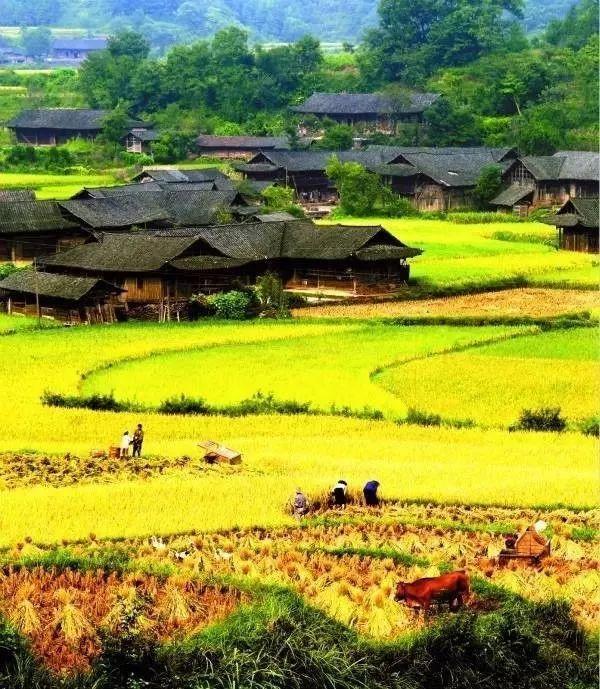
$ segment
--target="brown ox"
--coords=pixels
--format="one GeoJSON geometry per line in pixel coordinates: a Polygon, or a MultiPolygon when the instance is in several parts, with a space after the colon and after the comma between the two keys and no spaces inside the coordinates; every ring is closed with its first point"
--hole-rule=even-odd
{"type": "Polygon", "coordinates": [[[404,600],[409,607],[421,607],[427,616],[432,601],[449,602],[451,610],[458,610],[470,595],[469,577],[465,571],[456,571],[436,577],[418,579],[412,583],[400,582],[397,586],[395,600],[400,601],[404,600]]]}

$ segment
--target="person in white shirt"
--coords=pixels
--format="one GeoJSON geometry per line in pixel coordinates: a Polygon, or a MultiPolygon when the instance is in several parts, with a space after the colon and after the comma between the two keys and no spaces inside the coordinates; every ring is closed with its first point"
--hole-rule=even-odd
{"type": "Polygon", "coordinates": [[[333,503],[335,507],[345,508],[347,501],[347,482],[344,480],[339,480],[336,484],[332,489],[333,503]]]}
{"type": "Polygon", "coordinates": [[[120,454],[121,458],[128,457],[129,453],[129,448],[131,440],[128,431],[125,431],[122,437],[120,447],[120,454]]]}

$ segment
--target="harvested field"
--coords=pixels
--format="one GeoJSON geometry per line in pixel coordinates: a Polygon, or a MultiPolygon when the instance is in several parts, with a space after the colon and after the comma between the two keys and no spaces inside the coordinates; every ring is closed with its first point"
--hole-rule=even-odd
{"type": "Polygon", "coordinates": [[[513,316],[548,317],[584,311],[600,314],[600,294],[594,290],[567,290],[540,288],[523,288],[443,298],[409,301],[393,301],[370,304],[347,304],[298,309],[293,311],[294,317],[329,318],[382,318],[430,316],[440,316],[461,317],[467,316],[480,317],[513,316]]]}

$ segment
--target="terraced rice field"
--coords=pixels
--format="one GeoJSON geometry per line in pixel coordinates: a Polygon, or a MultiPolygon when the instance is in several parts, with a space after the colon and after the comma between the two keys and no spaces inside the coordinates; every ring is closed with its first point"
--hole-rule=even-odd
{"type": "Polygon", "coordinates": [[[332,304],[315,307],[295,309],[292,315],[299,318],[352,318],[359,319],[413,317],[464,317],[468,318],[487,317],[550,317],[587,311],[596,317],[600,312],[600,296],[597,290],[583,290],[536,288],[520,288],[451,297],[405,301],[385,301],[368,304],[348,304],[338,305],[332,304]]]}

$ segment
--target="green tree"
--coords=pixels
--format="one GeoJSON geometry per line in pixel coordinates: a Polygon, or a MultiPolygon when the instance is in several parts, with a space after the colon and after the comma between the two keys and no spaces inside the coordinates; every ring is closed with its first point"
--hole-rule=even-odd
{"type": "Polygon", "coordinates": [[[483,168],[477,180],[473,193],[474,199],[480,208],[487,208],[490,202],[500,191],[502,187],[502,171],[499,165],[490,165],[483,168]]]}
{"type": "Polygon", "coordinates": [[[480,131],[474,116],[468,108],[454,106],[448,99],[440,98],[425,112],[424,118],[427,125],[426,136],[429,143],[435,146],[460,146],[480,143],[481,136],[480,131]]]}
{"type": "Polygon", "coordinates": [[[326,128],[323,138],[314,145],[319,149],[339,151],[352,149],[354,133],[352,127],[347,125],[335,124],[326,128]]]}
{"type": "Polygon", "coordinates": [[[372,214],[381,194],[381,184],[377,175],[369,172],[361,165],[355,162],[340,162],[337,157],[333,156],[327,165],[326,174],[334,183],[340,196],[340,208],[346,214],[361,217],[367,216],[372,214]]]}
{"type": "Polygon", "coordinates": [[[126,105],[121,101],[115,108],[104,117],[102,124],[101,140],[107,143],[119,143],[127,133],[131,119],[127,111],[126,105]]]}
{"type": "Polygon", "coordinates": [[[38,59],[46,56],[50,53],[52,41],[52,35],[50,30],[46,27],[40,27],[29,29],[22,29],[20,35],[20,43],[26,55],[38,59]]]}
{"type": "Polygon", "coordinates": [[[367,33],[359,58],[359,62],[365,81],[379,84],[396,81],[419,84],[439,66],[465,64],[502,46],[503,42],[514,34],[514,24],[504,14],[520,15],[523,0],[419,0],[418,4],[411,0],[379,0],[379,27],[367,33]]]}

